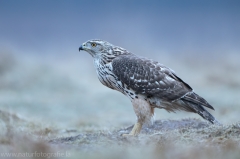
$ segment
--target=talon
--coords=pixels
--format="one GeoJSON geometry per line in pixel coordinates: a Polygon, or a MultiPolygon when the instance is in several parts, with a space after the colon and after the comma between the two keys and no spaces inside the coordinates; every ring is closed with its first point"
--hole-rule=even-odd
{"type": "Polygon", "coordinates": [[[134,127],[133,128],[129,134],[124,134],[121,136],[128,137],[133,136],[137,136],[140,132],[142,128],[142,123],[138,122],[134,125],[134,127]]]}

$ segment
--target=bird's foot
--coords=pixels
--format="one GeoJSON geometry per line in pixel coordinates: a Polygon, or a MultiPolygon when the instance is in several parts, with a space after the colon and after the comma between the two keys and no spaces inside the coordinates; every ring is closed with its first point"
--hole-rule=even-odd
{"type": "Polygon", "coordinates": [[[130,133],[128,134],[123,134],[122,136],[126,137],[137,136],[140,132],[142,128],[142,123],[138,122],[134,125],[134,126],[130,133]]]}

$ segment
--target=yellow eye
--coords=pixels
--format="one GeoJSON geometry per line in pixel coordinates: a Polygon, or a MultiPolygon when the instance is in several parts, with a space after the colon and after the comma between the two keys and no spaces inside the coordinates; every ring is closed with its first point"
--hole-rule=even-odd
{"type": "Polygon", "coordinates": [[[97,44],[95,43],[91,43],[92,48],[93,47],[96,47],[97,44]]]}

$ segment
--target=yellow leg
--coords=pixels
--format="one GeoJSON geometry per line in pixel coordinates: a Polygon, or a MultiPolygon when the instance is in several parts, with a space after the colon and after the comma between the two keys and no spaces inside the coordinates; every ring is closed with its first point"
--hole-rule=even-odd
{"type": "Polygon", "coordinates": [[[123,134],[123,136],[137,136],[140,132],[142,128],[142,123],[138,122],[134,125],[134,126],[130,133],[128,134],[123,134]]]}

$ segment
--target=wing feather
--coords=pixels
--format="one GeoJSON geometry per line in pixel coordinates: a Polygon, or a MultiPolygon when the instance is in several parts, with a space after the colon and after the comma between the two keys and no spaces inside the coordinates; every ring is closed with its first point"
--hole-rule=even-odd
{"type": "Polygon", "coordinates": [[[143,94],[149,96],[156,96],[168,101],[172,101],[178,99],[182,97],[189,92],[191,92],[192,88],[178,77],[175,74],[172,70],[155,61],[144,58],[141,58],[134,55],[121,55],[117,57],[112,61],[113,73],[124,83],[129,87],[134,90],[139,94],[143,94]]]}

